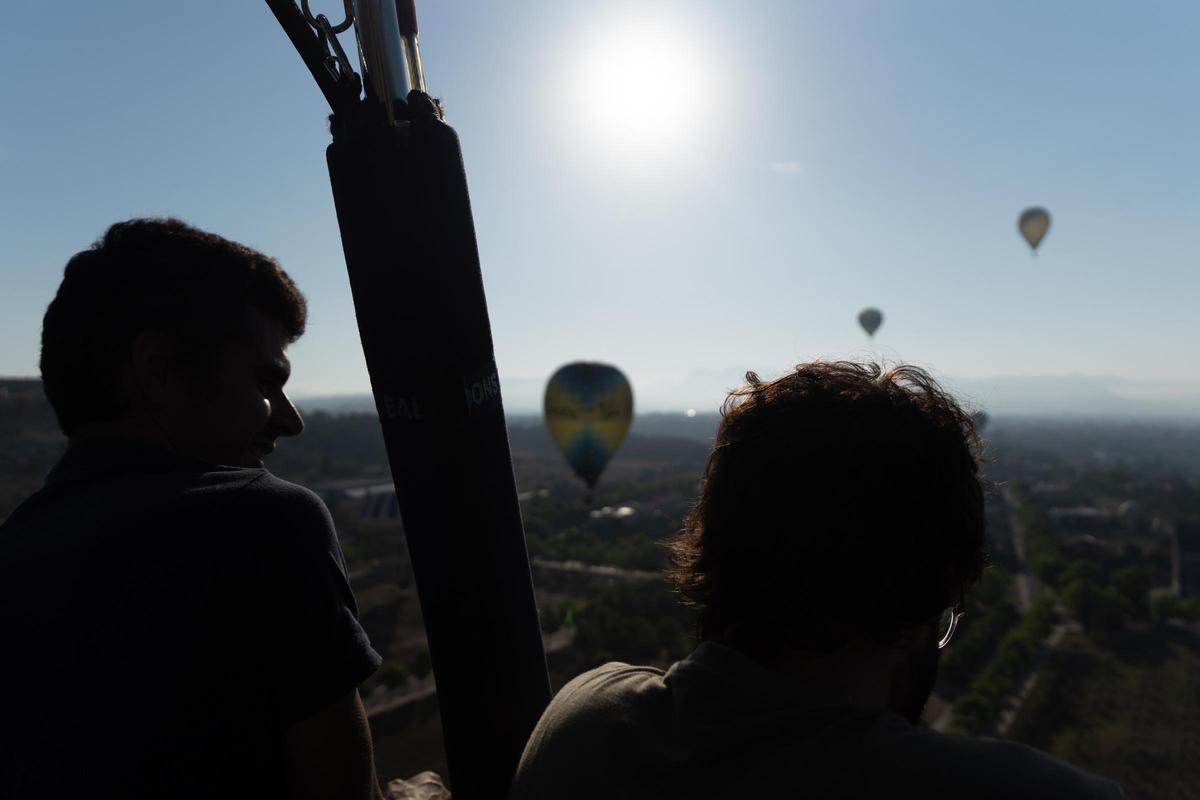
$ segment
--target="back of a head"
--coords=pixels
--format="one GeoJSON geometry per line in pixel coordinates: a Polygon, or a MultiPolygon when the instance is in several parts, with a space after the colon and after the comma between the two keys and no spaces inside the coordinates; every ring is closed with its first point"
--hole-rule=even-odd
{"type": "Polygon", "coordinates": [[[167,335],[173,343],[181,365],[202,375],[221,342],[244,335],[248,309],[255,309],[280,323],[289,342],[303,334],[307,305],[293,282],[274,260],[250,248],[172,219],[136,219],[112,225],[92,247],[77,254],[68,261],[60,287],[44,315],[40,364],[45,392],[67,436],[88,424],[116,419],[128,410],[129,399],[123,395],[119,383],[135,336],[151,329],[167,335]]]}
{"type": "Polygon", "coordinates": [[[815,362],[767,383],[748,373],[748,384],[729,395],[698,500],[683,529],[672,543],[672,577],[684,599],[699,609],[700,638],[723,641],[767,662],[785,653],[828,653],[860,636],[886,644],[955,603],[966,586],[978,580],[984,563],[983,493],[977,471],[978,442],[970,417],[923,370],[906,365],[886,370],[873,364],[815,362]]]}

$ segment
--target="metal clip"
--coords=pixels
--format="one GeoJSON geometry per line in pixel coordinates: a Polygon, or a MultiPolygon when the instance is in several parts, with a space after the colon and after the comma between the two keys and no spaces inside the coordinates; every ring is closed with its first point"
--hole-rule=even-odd
{"type": "Polygon", "coordinates": [[[344,21],[335,26],[328,26],[328,19],[321,15],[314,18],[309,8],[309,0],[301,0],[301,8],[305,18],[309,25],[320,32],[324,32],[326,25],[333,34],[341,33],[350,28],[354,21],[352,0],[343,0],[345,17],[344,21]],[[325,20],[325,26],[322,25],[321,19],[325,20]]]}
{"type": "Polygon", "coordinates": [[[325,15],[321,14],[316,17],[317,29],[330,53],[323,60],[324,65],[334,79],[339,81],[350,78],[355,75],[353,68],[336,36],[339,29],[344,30],[352,23],[348,20],[341,26],[331,26],[330,22],[325,15]]]}
{"type": "Polygon", "coordinates": [[[297,6],[295,0],[265,0],[315,80],[334,113],[339,114],[350,111],[358,104],[362,86],[359,77],[354,71],[338,42],[335,34],[349,28],[354,22],[351,0],[342,0],[347,16],[339,25],[333,26],[325,16],[313,17],[309,8],[309,0],[302,0],[303,10],[297,6]]]}

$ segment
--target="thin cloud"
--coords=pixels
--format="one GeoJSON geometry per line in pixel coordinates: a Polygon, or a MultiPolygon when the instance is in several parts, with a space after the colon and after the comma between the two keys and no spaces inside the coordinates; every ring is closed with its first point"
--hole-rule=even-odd
{"type": "Polygon", "coordinates": [[[769,167],[772,172],[783,175],[796,175],[801,173],[802,167],[799,162],[791,161],[782,161],[778,162],[772,162],[769,167]]]}

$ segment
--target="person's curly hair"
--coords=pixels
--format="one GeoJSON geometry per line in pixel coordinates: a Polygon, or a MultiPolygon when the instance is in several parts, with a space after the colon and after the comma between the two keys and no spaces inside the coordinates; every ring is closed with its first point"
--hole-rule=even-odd
{"type": "Polygon", "coordinates": [[[785,653],[828,653],[860,636],[891,644],[907,630],[935,618],[980,577],[984,564],[984,496],[977,469],[981,446],[971,418],[924,370],[914,367],[816,361],[772,381],[762,381],[754,373],[726,399],[715,443],[706,465],[699,498],[671,545],[669,575],[684,601],[698,609],[699,638],[720,641],[767,661],[785,653]]]}
{"type": "Polygon", "coordinates": [[[127,411],[131,399],[122,395],[120,383],[133,340],[142,331],[155,330],[171,337],[180,366],[202,377],[224,341],[247,335],[247,310],[253,308],[281,324],[288,342],[295,341],[304,331],[307,314],[305,298],[275,260],[248,247],[170,219],[133,219],[112,225],[94,245],[70,258],[57,293],[44,315],[40,364],[44,389],[64,433],[70,436],[83,425],[115,419],[127,411]]]}

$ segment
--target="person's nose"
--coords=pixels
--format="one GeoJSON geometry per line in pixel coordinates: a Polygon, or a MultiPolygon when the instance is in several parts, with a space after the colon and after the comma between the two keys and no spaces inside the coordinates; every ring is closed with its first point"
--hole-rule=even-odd
{"type": "Polygon", "coordinates": [[[298,436],[304,429],[304,423],[300,412],[286,395],[282,395],[283,402],[274,405],[274,426],[280,436],[298,436]]]}

